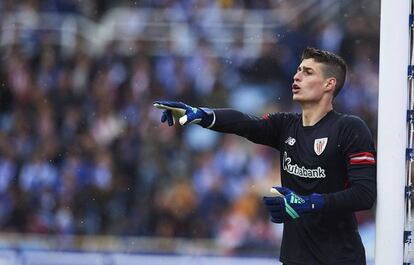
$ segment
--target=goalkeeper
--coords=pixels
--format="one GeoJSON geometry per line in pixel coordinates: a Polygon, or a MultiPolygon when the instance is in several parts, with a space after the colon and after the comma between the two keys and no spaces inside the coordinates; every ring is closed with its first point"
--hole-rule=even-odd
{"type": "Polygon", "coordinates": [[[183,125],[194,123],[219,132],[236,134],[256,143],[270,146],[280,151],[281,176],[282,187],[273,187],[274,196],[264,197],[263,202],[270,215],[271,222],[284,224],[280,261],[286,265],[352,265],[366,264],[364,247],[357,229],[357,224],[354,212],[372,208],[376,198],[376,154],[372,137],[366,124],[358,117],[339,113],[333,110],[333,100],[343,87],[346,75],[346,65],[343,59],[332,53],[314,48],[306,48],[302,54],[301,61],[293,78],[292,90],[293,100],[299,104],[302,110],[301,114],[287,113],[278,113],[268,114],[261,118],[248,115],[232,109],[221,109],[195,108],[180,102],[156,101],[153,106],[164,110],[161,120],[172,126],[176,121],[183,125]]]}

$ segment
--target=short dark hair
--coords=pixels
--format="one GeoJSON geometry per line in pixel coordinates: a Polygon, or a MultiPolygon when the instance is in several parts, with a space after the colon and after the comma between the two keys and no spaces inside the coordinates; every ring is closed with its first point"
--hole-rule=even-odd
{"type": "Polygon", "coordinates": [[[322,70],[325,77],[333,77],[337,80],[333,96],[335,97],[338,95],[342,88],[345,82],[347,67],[346,63],[343,58],[331,52],[326,51],[311,47],[308,47],[303,50],[301,57],[301,62],[305,59],[313,59],[317,62],[324,64],[324,66],[322,70]]]}

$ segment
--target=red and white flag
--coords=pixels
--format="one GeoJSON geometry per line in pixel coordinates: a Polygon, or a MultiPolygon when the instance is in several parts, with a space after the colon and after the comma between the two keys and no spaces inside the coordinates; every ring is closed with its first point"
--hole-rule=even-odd
{"type": "Polygon", "coordinates": [[[373,154],[369,152],[363,152],[359,153],[353,154],[349,156],[350,160],[349,161],[350,165],[374,165],[376,162],[375,158],[373,154]]]}

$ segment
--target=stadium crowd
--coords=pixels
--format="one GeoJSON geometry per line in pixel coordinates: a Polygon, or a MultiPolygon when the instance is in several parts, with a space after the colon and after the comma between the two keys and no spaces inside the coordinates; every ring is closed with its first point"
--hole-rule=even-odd
{"type": "MultiPolygon", "coordinates": [[[[216,240],[231,251],[245,248],[268,249],[280,239],[280,227],[271,223],[261,204],[262,192],[279,182],[279,163],[276,151],[249,143],[232,135],[220,135],[195,126],[167,128],[159,123],[160,111],[152,107],[152,102],[161,99],[182,101],[195,106],[232,107],[260,116],[268,112],[298,110],[290,98],[290,83],[299,61],[300,51],[307,46],[315,46],[337,52],[347,60],[350,71],[346,85],[335,102],[337,110],[359,115],[367,121],[372,132],[376,135],[377,90],[378,86],[378,17],[366,15],[360,7],[357,12],[346,14],[340,19],[313,24],[298,18],[273,29],[263,40],[260,54],[252,57],[245,53],[243,41],[236,41],[224,49],[211,42],[201,23],[194,23],[194,34],[198,33],[196,46],[190,55],[183,56],[167,45],[159,46],[143,37],[130,44],[131,52],[125,53],[126,44],[120,39],[107,42],[103,53],[91,53],[87,43],[82,37],[76,38],[76,46],[69,54],[53,41],[53,32],[46,30],[27,30],[19,33],[14,43],[1,46],[0,87],[0,232],[69,234],[209,238],[216,240]]],[[[115,4],[111,1],[66,1],[2,1],[0,27],[6,28],[5,15],[17,15],[24,11],[35,17],[45,12],[71,13],[99,21],[115,4]]],[[[186,20],[194,20],[191,14],[197,2],[207,8],[212,7],[222,9],[241,8],[252,10],[276,8],[288,1],[198,1],[161,0],[157,1],[117,1],[116,6],[159,8],[163,10],[180,9],[186,20]]],[[[373,223],[372,212],[365,212],[359,215],[361,223],[373,223]]]]}

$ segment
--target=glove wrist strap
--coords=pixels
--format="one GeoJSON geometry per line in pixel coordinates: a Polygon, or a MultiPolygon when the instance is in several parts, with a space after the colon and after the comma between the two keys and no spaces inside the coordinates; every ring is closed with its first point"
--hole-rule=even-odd
{"type": "Polygon", "coordinates": [[[215,115],[213,110],[209,108],[203,108],[198,108],[205,113],[204,117],[201,120],[199,124],[203,127],[209,129],[214,126],[216,119],[215,115]]]}
{"type": "Polygon", "coordinates": [[[322,194],[314,193],[308,197],[310,197],[310,199],[312,210],[317,211],[319,211],[323,209],[325,205],[325,196],[322,194]]]}

